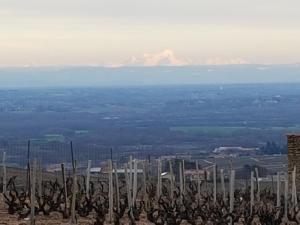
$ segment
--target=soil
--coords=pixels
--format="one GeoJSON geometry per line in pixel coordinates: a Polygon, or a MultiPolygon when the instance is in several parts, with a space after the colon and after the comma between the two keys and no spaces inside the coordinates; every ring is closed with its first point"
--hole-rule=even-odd
{"type": "MultiPolygon", "coordinates": [[[[0,193],[0,225],[30,225],[30,218],[20,219],[19,220],[18,215],[9,215],[6,208],[1,195],[0,193]]],[[[49,216],[39,215],[36,216],[36,225],[69,225],[71,224],[70,219],[63,219],[62,214],[56,212],[52,212],[49,216]]],[[[90,217],[84,218],[81,217],[77,218],[77,224],[80,225],[93,225],[95,221],[94,222],[94,217],[92,214],[90,217]]],[[[141,215],[141,218],[139,222],[137,222],[137,225],[152,225],[152,223],[148,222],[145,215],[141,215]]],[[[128,225],[129,223],[129,219],[125,217],[121,219],[121,225],[128,225]]],[[[110,223],[105,223],[105,225],[108,225],[112,223],[110,223]]]]}

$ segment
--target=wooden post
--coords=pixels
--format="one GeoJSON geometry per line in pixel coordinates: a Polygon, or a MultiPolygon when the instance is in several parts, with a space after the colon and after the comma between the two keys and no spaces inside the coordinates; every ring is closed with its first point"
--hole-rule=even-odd
{"type": "Polygon", "coordinates": [[[172,202],[173,205],[174,193],[174,175],[173,170],[172,161],[169,161],[170,177],[170,198],[172,202]]]}
{"type": "Polygon", "coordinates": [[[126,187],[127,191],[128,205],[130,210],[132,205],[131,200],[130,186],[129,182],[130,183],[129,177],[128,176],[128,172],[127,165],[125,165],[125,175],[126,187]]]}
{"type": "Polygon", "coordinates": [[[112,160],[109,160],[109,222],[112,223],[113,221],[113,173],[112,160]]]}
{"type": "Polygon", "coordinates": [[[117,209],[118,214],[120,211],[120,195],[119,190],[120,192],[119,187],[119,183],[118,172],[116,164],[114,167],[115,180],[116,188],[116,193],[117,209]]]}
{"type": "Polygon", "coordinates": [[[258,168],[255,168],[256,177],[257,185],[257,201],[260,201],[260,188],[259,177],[258,168]]]}
{"type": "Polygon", "coordinates": [[[296,181],[296,166],[294,166],[294,169],[292,173],[292,192],[293,202],[293,206],[296,207],[297,205],[297,196],[296,181]]]}
{"type": "Polygon", "coordinates": [[[131,199],[133,198],[132,193],[133,179],[133,175],[132,177],[133,171],[133,167],[132,169],[133,164],[133,160],[131,155],[130,157],[129,164],[130,175],[129,173],[129,182],[130,180],[129,184],[131,199]]]}
{"type": "Polygon", "coordinates": [[[33,164],[32,168],[31,181],[32,181],[31,186],[31,197],[30,195],[31,199],[30,202],[31,206],[31,210],[30,223],[31,225],[35,225],[35,197],[36,181],[36,170],[37,162],[35,158],[33,164]]]}
{"type": "MultiPolygon", "coordinates": [[[[234,190],[235,176],[235,172],[234,170],[230,170],[230,185],[229,183],[230,188],[229,205],[229,209],[230,213],[232,213],[234,209],[234,190]]],[[[233,218],[231,217],[229,218],[230,220],[229,224],[232,225],[233,225],[233,218]]]]}
{"type": "Polygon", "coordinates": [[[250,192],[250,200],[251,198],[250,202],[251,200],[250,205],[250,211],[251,215],[253,214],[254,198],[254,173],[255,172],[251,171],[251,176],[250,180],[251,178],[250,183],[251,183],[250,192]]]}
{"type": "Polygon", "coordinates": [[[147,195],[147,182],[146,167],[146,161],[144,161],[143,164],[143,199],[145,203],[146,207],[147,205],[148,198],[147,195]]]}
{"type": "Polygon", "coordinates": [[[196,165],[197,177],[197,198],[198,202],[200,201],[201,193],[201,184],[200,177],[199,166],[198,161],[196,161],[196,165]]]}
{"type": "Polygon", "coordinates": [[[162,160],[158,159],[158,176],[157,180],[158,178],[157,185],[157,200],[159,199],[162,193],[162,188],[161,173],[162,169],[161,166],[161,161],[162,160]]]}
{"type": "Polygon", "coordinates": [[[183,159],[182,164],[182,169],[183,183],[183,193],[187,192],[186,191],[186,183],[185,168],[185,162],[183,159]]]}
{"type": "Polygon", "coordinates": [[[179,162],[179,174],[180,188],[180,193],[182,196],[183,192],[183,181],[182,166],[182,162],[179,162]]]}
{"type": "Polygon", "coordinates": [[[228,172],[228,192],[229,196],[228,203],[230,203],[230,197],[231,183],[231,173],[232,169],[229,169],[232,167],[229,167],[228,172]]]}
{"type": "Polygon", "coordinates": [[[29,197],[30,195],[30,188],[31,190],[30,185],[31,181],[30,180],[30,140],[28,140],[27,147],[27,169],[26,184],[26,190],[28,194],[29,197]]]}
{"type": "Polygon", "coordinates": [[[86,197],[88,198],[90,197],[89,193],[90,185],[90,175],[91,165],[92,161],[90,160],[88,160],[87,172],[86,183],[86,197]]]}
{"type": "Polygon", "coordinates": [[[64,199],[65,203],[64,208],[64,216],[68,217],[68,213],[69,215],[68,211],[67,206],[68,208],[68,202],[67,193],[66,178],[65,167],[63,163],[61,164],[62,178],[64,189],[64,199]]]}
{"type": "Polygon", "coordinates": [[[73,179],[72,196],[71,213],[71,223],[72,225],[77,223],[76,218],[76,213],[75,208],[76,204],[75,200],[76,202],[77,188],[77,162],[75,159],[73,163],[73,179]]]}
{"type": "Polygon", "coordinates": [[[159,163],[159,167],[160,171],[159,176],[159,184],[160,182],[159,189],[160,195],[164,194],[162,192],[162,175],[161,177],[162,173],[162,162],[160,158],[159,163]]]}
{"type": "Polygon", "coordinates": [[[134,218],[133,216],[132,205],[132,195],[130,187],[130,178],[128,176],[128,172],[127,165],[125,165],[125,177],[127,189],[127,191],[128,205],[129,209],[131,218],[135,219],[134,218]]]}
{"type": "Polygon", "coordinates": [[[39,160],[38,173],[38,193],[39,197],[42,197],[43,192],[42,191],[43,179],[42,162],[43,161],[39,160]]]}
{"type": "Polygon", "coordinates": [[[134,159],[133,164],[134,164],[134,168],[133,181],[133,204],[135,204],[137,195],[137,178],[138,180],[137,175],[137,165],[138,167],[137,161],[138,160],[134,159]]]}
{"type": "Polygon", "coordinates": [[[204,172],[204,181],[205,191],[208,192],[208,177],[207,170],[205,167],[204,172]]]}
{"type": "Polygon", "coordinates": [[[220,170],[221,180],[222,192],[224,204],[226,201],[226,194],[225,183],[224,174],[224,170],[222,169],[220,170]]]}
{"type": "Polygon", "coordinates": [[[281,183],[281,179],[280,174],[281,173],[277,172],[277,202],[276,206],[279,207],[280,207],[281,203],[280,205],[281,202],[280,201],[280,195],[281,183]]]}
{"type": "Polygon", "coordinates": [[[231,172],[230,187],[230,213],[232,213],[234,208],[234,197],[235,181],[235,170],[232,170],[231,172]]]}
{"type": "Polygon", "coordinates": [[[294,168],[294,177],[293,181],[294,185],[293,183],[294,187],[294,198],[295,202],[294,206],[297,207],[298,206],[297,191],[296,180],[297,176],[296,172],[297,174],[296,165],[294,168]]]}
{"type": "Polygon", "coordinates": [[[6,152],[3,152],[2,166],[3,170],[3,194],[7,193],[6,192],[7,180],[6,163],[6,152]]]}
{"type": "Polygon", "coordinates": [[[274,194],[275,193],[274,188],[274,175],[272,173],[271,178],[271,180],[272,184],[271,182],[272,186],[271,184],[272,188],[272,194],[274,194]]]}
{"type": "Polygon", "coordinates": [[[291,199],[293,207],[295,204],[294,205],[295,202],[295,197],[294,192],[295,194],[294,187],[294,176],[295,178],[294,171],[295,173],[294,168],[291,175],[291,184],[290,189],[291,187],[291,195],[292,199],[291,199]]]}
{"type": "Polygon", "coordinates": [[[288,212],[288,187],[289,189],[288,184],[288,175],[289,174],[285,173],[285,187],[284,202],[284,217],[287,218],[288,212]]]}
{"type": "Polygon", "coordinates": [[[214,184],[213,189],[214,189],[213,192],[213,200],[215,205],[217,201],[217,172],[216,163],[213,167],[213,183],[214,181],[213,186],[214,184]]]}
{"type": "Polygon", "coordinates": [[[143,196],[146,197],[147,191],[147,182],[146,167],[146,161],[144,161],[143,164],[143,196]]]}

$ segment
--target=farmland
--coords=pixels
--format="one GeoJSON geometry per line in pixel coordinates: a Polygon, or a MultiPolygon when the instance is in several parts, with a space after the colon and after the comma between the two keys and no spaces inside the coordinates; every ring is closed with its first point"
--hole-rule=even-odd
{"type": "Polygon", "coordinates": [[[168,86],[120,87],[109,87],[89,88],[85,87],[67,88],[8,88],[0,90],[0,121],[1,125],[0,136],[0,150],[9,145],[14,146],[16,142],[22,142],[25,149],[27,140],[32,140],[32,145],[42,142],[47,143],[68,143],[72,141],[80,144],[80,148],[88,149],[87,145],[92,146],[103,154],[109,154],[111,147],[115,153],[141,151],[147,155],[147,151],[153,155],[184,154],[197,154],[197,152],[211,152],[216,148],[222,146],[236,146],[256,148],[264,145],[268,142],[274,142],[279,146],[284,146],[286,142],[285,134],[300,131],[300,119],[298,115],[300,110],[300,84],[255,84],[251,85],[202,85],[168,86]]]}

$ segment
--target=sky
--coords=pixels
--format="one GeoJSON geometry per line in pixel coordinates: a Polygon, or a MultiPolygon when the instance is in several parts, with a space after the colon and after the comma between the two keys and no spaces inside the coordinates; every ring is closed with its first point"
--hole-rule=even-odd
{"type": "Polygon", "coordinates": [[[169,66],[231,64],[287,64],[300,63],[300,0],[294,0],[128,0],[0,0],[0,66],[63,66],[67,65],[78,66],[104,66],[108,67],[131,66],[148,66],[165,65],[169,66]]]}

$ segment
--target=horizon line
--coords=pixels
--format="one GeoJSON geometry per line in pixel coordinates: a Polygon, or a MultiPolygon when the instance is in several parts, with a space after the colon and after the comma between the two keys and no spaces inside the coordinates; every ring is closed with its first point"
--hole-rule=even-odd
{"type": "Polygon", "coordinates": [[[153,65],[149,66],[145,65],[124,65],[118,66],[96,65],[87,64],[79,65],[67,65],[69,64],[63,65],[6,65],[0,66],[0,69],[11,68],[85,68],[83,67],[92,68],[103,68],[108,69],[129,68],[155,68],[159,67],[166,68],[175,68],[196,67],[220,67],[241,66],[300,66],[300,62],[298,63],[253,63],[231,64],[201,64],[179,65],[153,65]]]}

